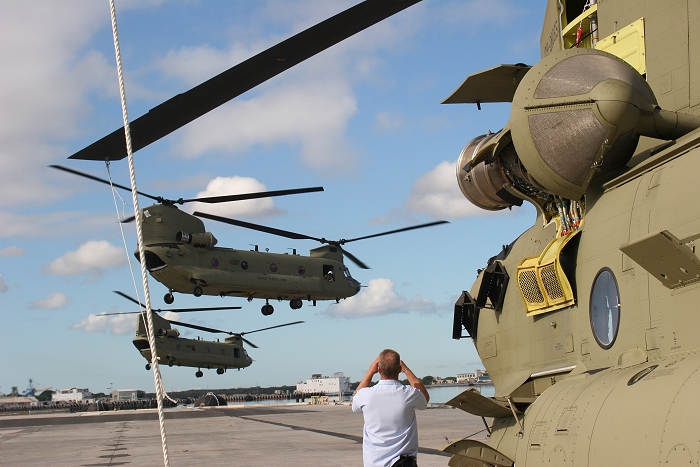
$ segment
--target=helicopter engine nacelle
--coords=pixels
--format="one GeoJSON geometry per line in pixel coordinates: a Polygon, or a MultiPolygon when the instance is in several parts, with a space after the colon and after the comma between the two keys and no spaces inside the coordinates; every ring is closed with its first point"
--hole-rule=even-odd
{"type": "Polygon", "coordinates": [[[171,338],[179,337],[180,333],[177,329],[169,329],[159,328],[156,333],[158,337],[173,337],[171,338]]]}
{"type": "Polygon", "coordinates": [[[195,233],[191,234],[183,231],[181,231],[176,234],[176,241],[183,244],[190,244],[195,247],[204,248],[208,249],[213,247],[217,244],[217,240],[212,233],[208,232],[200,233],[195,233]]]}
{"type": "Polygon", "coordinates": [[[471,141],[461,153],[457,166],[459,185],[464,195],[476,205],[488,210],[497,210],[517,204],[525,197],[545,198],[553,195],[572,200],[580,200],[594,176],[610,172],[625,165],[634,154],[640,135],[661,139],[675,139],[700,126],[700,117],[661,110],[648,83],[632,66],[616,56],[594,49],[569,49],[549,55],[531,68],[521,81],[514,95],[509,123],[500,132],[479,137],[471,141]]]}

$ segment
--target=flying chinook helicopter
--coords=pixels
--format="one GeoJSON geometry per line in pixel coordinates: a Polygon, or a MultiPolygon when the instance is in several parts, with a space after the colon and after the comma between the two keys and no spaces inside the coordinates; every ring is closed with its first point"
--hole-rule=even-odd
{"type": "MultiPolygon", "coordinates": [[[[161,202],[141,210],[146,267],[151,275],[169,289],[163,299],[168,305],[174,302],[173,292],[192,294],[196,296],[209,295],[246,297],[251,302],[255,297],[267,300],[261,309],[262,315],[270,315],[275,311],[269,300],[288,300],[292,309],[300,309],[305,299],[315,304],[317,300],[339,300],[353,296],[361,290],[361,284],[352,277],[342,260],[345,255],[361,268],[368,269],[365,264],[341,246],[347,243],[442,224],[447,221],[436,221],[351,239],[328,240],[199,212],[190,215],[174,205],[195,201],[211,203],[320,191],[320,187],[310,188],[204,198],[168,200],[141,192],[139,194],[161,202]],[[209,219],[294,239],[312,239],[327,245],[312,249],[309,256],[298,255],[295,248],[292,254],[284,254],[245,250],[217,247],[217,240],[212,233],[206,231],[203,223],[198,217],[209,219]]],[[[127,187],[70,168],[54,165],[51,167],[129,191],[127,187]]]]}
{"type": "Polygon", "coordinates": [[[685,0],[670,2],[548,0],[541,39],[542,60],[533,66],[503,65],[471,75],[444,103],[512,102],[509,122],[498,133],[479,136],[467,144],[457,161],[457,179],[464,196],[485,210],[500,210],[528,201],[538,209],[535,224],[489,260],[470,289],[462,292],[455,306],[453,338],[470,337],[495,386],[494,398],[466,391],[448,404],[490,420],[488,442],[464,439],[443,448],[452,455],[449,466],[504,466],[697,465],[700,455],[697,389],[700,385],[700,317],[700,264],[695,243],[700,237],[700,192],[696,175],[700,167],[699,4],[685,0]]]}
{"type": "MultiPolygon", "coordinates": [[[[258,347],[242,336],[248,334],[302,323],[305,321],[297,321],[250,331],[237,333],[167,319],[157,314],[162,311],[185,312],[193,312],[232,309],[240,309],[240,307],[219,307],[217,308],[193,308],[162,310],[154,310],[153,321],[156,336],[158,360],[171,366],[183,366],[197,368],[195,375],[198,379],[203,376],[202,368],[211,369],[216,368],[217,374],[222,375],[229,369],[238,369],[245,368],[251,365],[253,361],[247,353],[243,345],[244,342],[254,348],[258,347]],[[230,335],[223,342],[184,338],[180,336],[179,331],[170,325],[181,326],[212,333],[221,333],[230,335]]],[[[138,314],[136,335],[132,342],[144,358],[149,362],[144,366],[147,370],[151,369],[151,354],[149,342],[147,335],[147,326],[144,322],[145,307],[136,300],[126,294],[117,291],[118,294],[144,308],[142,311],[132,312],[105,313],[97,316],[103,316],[129,314],[138,314]]]]}

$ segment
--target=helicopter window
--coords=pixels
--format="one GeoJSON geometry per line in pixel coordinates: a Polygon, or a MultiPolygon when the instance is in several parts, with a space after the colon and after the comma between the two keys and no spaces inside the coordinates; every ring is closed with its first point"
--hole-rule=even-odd
{"type": "Polygon", "coordinates": [[[206,348],[206,353],[211,353],[211,348],[209,347],[206,348]]]}
{"type": "Polygon", "coordinates": [[[277,272],[278,267],[277,266],[275,263],[271,263],[269,267],[271,272],[277,272]]]}
{"type": "Polygon", "coordinates": [[[243,270],[247,270],[248,269],[248,265],[247,261],[243,261],[240,263],[243,270]]]}
{"type": "Polygon", "coordinates": [[[303,266],[299,266],[298,268],[298,272],[300,275],[304,275],[305,273],[305,267],[303,266]]]}
{"type": "Polygon", "coordinates": [[[619,329],[620,307],[619,291],[615,277],[611,270],[607,268],[603,268],[595,278],[591,293],[590,306],[590,317],[591,325],[595,339],[602,348],[609,349],[614,343],[619,329]]]}
{"type": "Polygon", "coordinates": [[[239,358],[240,356],[240,349],[236,348],[234,350],[234,358],[239,358]]]}
{"type": "Polygon", "coordinates": [[[331,265],[324,265],[323,268],[323,278],[329,282],[333,282],[334,280],[334,267],[331,265]]]}
{"type": "Polygon", "coordinates": [[[351,276],[349,271],[346,267],[344,270],[343,268],[343,273],[346,278],[351,278],[351,276]]]}
{"type": "Polygon", "coordinates": [[[225,353],[225,349],[222,348],[220,351],[223,356],[225,353]]]}

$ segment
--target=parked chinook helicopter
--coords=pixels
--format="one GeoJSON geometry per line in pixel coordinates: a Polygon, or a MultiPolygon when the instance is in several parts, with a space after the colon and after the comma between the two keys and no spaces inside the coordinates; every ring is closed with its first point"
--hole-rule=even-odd
{"type": "Polygon", "coordinates": [[[700,3],[692,1],[651,2],[639,0],[548,0],[541,40],[542,60],[534,66],[503,65],[470,76],[444,103],[512,102],[510,119],[503,130],[475,138],[463,149],[457,164],[458,183],[466,198],[486,210],[499,210],[528,201],[538,209],[536,223],[488,262],[469,291],[463,291],[455,306],[453,338],[470,337],[496,388],[491,399],[469,390],[448,403],[478,416],[491,418],[488,442],[464,439],[443,448],[452,455],[449,466],[507,466],[696,465],[700,460],[700,431],[698,391],[700,384],[700,262],[695,245],[700,236],[700,188],[696,180],[700,164],[700,3]]]}
{"type": "MultiPolygon", "coordinates": [[[[442,224],[448,221],[437,221],[388,231],[352,239],[328,240],[199,212],[192,215],[181,210],[174,205],[194,201],[214,203],[271,196],[277,196],[323,190],[319,187],[204,198],[171,200],[138,192],[161,203],[141,209],[146,267],[151,275],[169,289],[163,300],[170,305],[174,300],[173,292],[192,294],[198,297],[204,295],[246,297],[250,302],[255,298],[266,299],[261,309],[263,315],[270,315],[275,311],[269,300],[288,300],[292,309],[300,309],[306,299],[314,304],[319,300],[339,300],[353,296],[361,290],[361,284],[353,278],[343,262],[344,255],[363,269],[369,267],[341,246],[347,243],[442,224]],[[203,223],[198,217],[204,218],[294,239],[310,239],[326,244],[310,251],[310,256],[299,255],[294,248],[292,255],[257,251],[251,251],[217,247],[217,240],[212,233],[206,231],[203,223]]],[[[127,187],[69,168],[53,165],[51,167],[129,191],[127,187]]]]}
{"type": "MultiPolygon", "coordinates": [[[[171,367],[180,366],[197,368],[195,375],[198,379],[203,376],[202,368],[211,369],[216,368],[217,374],[222,375],[229,369],[237,369],[246,368],[254,362],[243,346],[244,342],[254,348],[258,347],[242,336],[248,334],[302,323],[305,321],[297,321],[250,331],[237,333],[167,319],[159,315],[160,311],[185,312],[193,312],[229,309],[238,309],[242,307],[218,307],[214,308],[193,308],[162,310],[155,310],[152,316],[156,337],[157,356],[159,361],[171,367]],[[180,337],[179,331],[170,325],[181,326],[212,333],[222,333],[230,335],[222,342],[180,337]]],[[[144,321],[145,308],[136,300],[121,292],[115,292],[142,307],[142,311],[132,312],[105,313],[97,316],[103,316],[129,314],[138,314],[136,335],[132,342],[137,349],[148,362],[145,366],[146,370],[151,370],[151,352],[147,332],[147,326],[144,321]]]]}

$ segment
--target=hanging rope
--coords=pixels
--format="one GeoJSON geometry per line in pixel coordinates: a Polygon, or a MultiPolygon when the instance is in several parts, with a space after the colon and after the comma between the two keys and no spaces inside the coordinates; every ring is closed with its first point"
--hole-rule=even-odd
{"type": "Polygon", "coordinates": [[[164,391],[157,358],[156,345],[152,316],[153,312],[151,306],[144,247],[143,242],[142,221],[139,210],[135,173],[126,100],[117,27],[116,11],[114,0],[110,0],[110,10],[118,75],[120,96],[123,116],[127,151],[137,234],[139,255],[145,299],[149,344],[151,352],[151,362],[154,378],[164,462],[164,467],[169,467],[169,462],[166,432],[165,428],[163,408],[164,391]]]}

